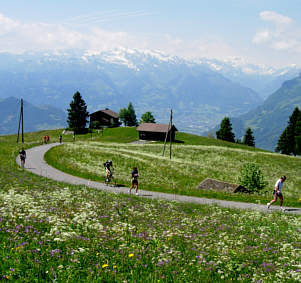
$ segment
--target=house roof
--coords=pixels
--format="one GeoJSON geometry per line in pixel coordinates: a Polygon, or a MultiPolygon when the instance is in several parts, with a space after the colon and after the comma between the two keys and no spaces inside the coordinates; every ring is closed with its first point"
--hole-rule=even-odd
{"type": "MultiPolygon", "coordinates": [[[[136,129],[137,131],[154,132],[160,132],[164,133],[168,132],[169,125],[168,124],[164,124],[148,123],[141,123],[136,129]]],[[[174,125],[172,126],[175,131],[178,131],[174,125]]]]}
{"type": "Polygon", "coordinates": [[[105,110],[100,110],[92,113],[88,116],[90,116],[97,113],[102,112],[114,118],[119,118],[119,114],[109,109],[103,109],[105,110]]]}

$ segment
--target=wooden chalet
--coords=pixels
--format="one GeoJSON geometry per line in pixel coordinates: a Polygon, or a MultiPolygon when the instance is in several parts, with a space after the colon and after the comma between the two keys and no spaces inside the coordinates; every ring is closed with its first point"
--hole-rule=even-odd
{"type": "Polygon", "coordinates": [[[100,127],[117,127],[120,125],[119,120],[119,114],[107,108],[106,109],[97,111],[89,115],[90,119],[90,127],[92,123],[97,121],[98,122],[100,127]]]}
{"type": "Polygon", "coordinates": [[[139,132],[139,139],[144,140],[164,141],[166,137],[166,133],[168,133],[167,140],[169,141],[171,136],[171,141],[175,141],[175,132],[178,131],[174,125],[173,124],[170,130],[168,124],[144,123],[143,123],[138,126],[136,130],[139,132]]]}

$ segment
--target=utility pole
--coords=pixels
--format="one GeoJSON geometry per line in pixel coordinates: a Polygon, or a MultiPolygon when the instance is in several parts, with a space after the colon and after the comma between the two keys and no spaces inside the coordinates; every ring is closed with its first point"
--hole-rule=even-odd
{"type": "Polygon", "coordinates": [[[171,137],[172,133],[171,135],[172,125],[172,110],[171,108],[170,118],[168,126],[168,130],[167,130],[165,138],[163,150],[163,154],[162,154],[164,157],[165,153],[165,149],[168,136],[169,133],[170,141],[170,158],[171,160],[172,150],[172,138],[171,140],[172,136],[171,137]]]}
{"type": "Polygon", "coordinates": [[[170,136],[170,158],[171,160],[172,152],[172,110],[171,108],[170,119],[170,132],[169,130],[170,136]]]}
{"type": "Polygon", "coordinates": [[[17,139],[17,143],[19,143],[20,125],[21,125],[21,133],[22,143],[24,143],[24,130],[23,115],[23,100],[21,97],[21,105],[20,110],[19,121],[18,130],[17,139]]]}

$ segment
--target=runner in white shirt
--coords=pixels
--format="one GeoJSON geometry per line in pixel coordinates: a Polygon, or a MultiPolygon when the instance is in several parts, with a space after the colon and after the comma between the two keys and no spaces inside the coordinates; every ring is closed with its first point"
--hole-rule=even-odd
{"type": "Polygon", "coordinates": [[[284,181],[285,183],[286,177],[287,176],[282,176],[281,178],[277,180],[273,193],[274,198],[268,204],[267,202],[267,207],[269,210],[270,205],[278,200],[278,196],[280,200],[280,207],[283,211],[286,209],[282,208],[283,200],[282,189],[284,181]]]}

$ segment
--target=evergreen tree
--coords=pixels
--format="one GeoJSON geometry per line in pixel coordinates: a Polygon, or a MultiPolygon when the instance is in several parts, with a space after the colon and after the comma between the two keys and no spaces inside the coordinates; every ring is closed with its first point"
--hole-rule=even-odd
{"type": "Polygon", "coordinates": [[[137,126],[138,124],[134,108],[131,102],[130,102],[127,109],[125,108],[120,109],[119,115],[119,119],[123,122],[125,126],[137,126]]]}
{"type": "Polygon", "coordinates": [[[73,99],[70,103],[70,107],[71,108],[67,109],[68,113],[68,117],[67,121],[70,129],[72,129],[76,134],[85,132],[87,121],[88,115],[86,103],[85,102],[82,98],[80,93],[76,92],[73,97],[73,99]]]}
{"type": "Polygon", "coordinates": [[[299,122],[301,114],[300,110],[296,107],[293,112],[289,119],[288,125],[280,136],[276,149],[277,152],[281,152],[283,154],[288,154],[288,155],[292,154],[296,155],[298,150],[299,150],[299,137],[299,133],[300,129],[299,126],[299,122]],[[298,144],[295,144],[297,140],[298,144]]]}
{"type": "Polygon", "coordinates": [[[295,151],[296,155],[301,155],[301,112],[300,110],[300,114],[296,123],[295,132],[295,151]]]}
{"type": "Polygon", "coordinates": [[[288,141],[287,128],[285,128],[285,129],[282,133],[278,141],[277,147],[276,147],[275,151],[278,152],[282,153],[283,154],[290,154],[288,150],[288,145],[287,147],[288,141]]]}
{"type": "Polygon", "coordinates": [[[155,123],[155,119],[151,112],[147,111],[149,112],[145,112],[141,117],[140,124],[143,123],[155,123]]]}
{"type": "Polygon", "coordinates": [[[222,120],[220,128],[216,133],[217,139],[219,139],[235,143],[235,136],[233,132],[232,131],[232,125],[229,118],[227,117],[226,117],[222,120]]]}
{"type": "Polygon", "coordinates": [[[248,128],[245,133],[244,137],[243,138],[243,144],[250,146],[255,147],[255,139],[253,135],[253,133],[251,129],[252,128],[248,128]]]}

